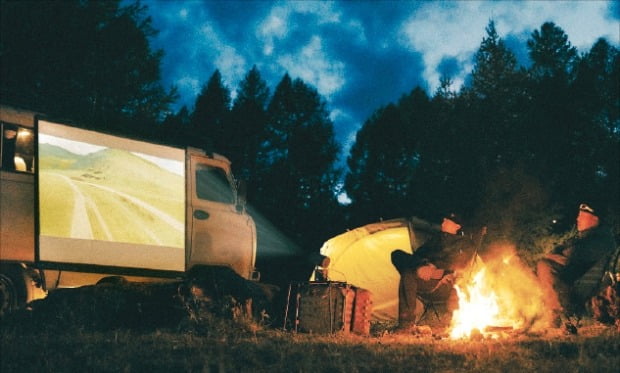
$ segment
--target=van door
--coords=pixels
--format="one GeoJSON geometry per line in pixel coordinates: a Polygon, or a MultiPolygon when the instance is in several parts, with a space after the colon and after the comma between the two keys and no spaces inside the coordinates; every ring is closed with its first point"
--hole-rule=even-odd
{"type": "Polygon", "coordinates": [[[187,197],[189,202],[188,217],[190,236],[188,268],[198,265],[218,265],[231,267],[237,273],[246,279],[250,278],[254,268],[256,245],[256,236],[255,225],[251,217],[242,209],[237,209],[237,198],[235,185],[230,170],[229,162],[223,158],[213,158],[189,152],[188,190],[187,197]]]}
{"type": "Polygon", "coordinates": [[[32,129],[6,123],[0,121],[0,256],[0,260],[34,262],[35,258],[34,227],[35,190],[34,179],[34,133],[32,129]]]}

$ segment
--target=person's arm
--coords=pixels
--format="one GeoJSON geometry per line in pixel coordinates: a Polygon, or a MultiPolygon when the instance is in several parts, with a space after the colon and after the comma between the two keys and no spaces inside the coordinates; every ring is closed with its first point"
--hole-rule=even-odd
{"type": "Polygon", "coordinates": [[[411,258],[411,267],[416,269],[422,266],[427,265],[432,261],[430,259],[434,250],[434,242],[427,242],[414,251],[411,258]]]}
{"type": "Polygon", "coordinates": [[[432,279],[440,279],[444,276],[445,270],[438,268],[432,263],[428,263],[417,268],[416,273],[419,278],[425,281],[428,281],[432,279]]]}
{"type": "Polygon", "coordinates": [[[434,279],[441,279],[446,272],[444,260],[446,254],[442,248],[445,243],[442,238],[442,236],[436,236],[428,241],[414,253],[416,255],[418,262],[416,273],[420,279],[427,281],[434,279]]]}
{"type": "Polygon", "coordinates": [[[575,241],[572,239],[570,239],[565,242],[561,244],[554,247],[550,252],[545,255],[545,258],[552,261],[557,263],[563,266],[567,265],[571,256],[573,252],[573,245],[575,241]]]}
{"type": "Polygon", "coordinates": [[[561,254],[549,253],[544,257],[547,259],[560,264],[564,266],[568,263],[568,258],[561,254]]]}

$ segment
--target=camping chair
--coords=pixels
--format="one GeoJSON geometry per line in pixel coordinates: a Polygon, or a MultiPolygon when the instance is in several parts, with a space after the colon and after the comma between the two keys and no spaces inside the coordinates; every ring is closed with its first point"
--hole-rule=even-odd
{"type": "Polygon", "coordinates": [[[435,289],[429,293],[419,292],[417,295],[417,299],[424,305],[424,310],[419,317],[418,322],[423,321],[430,310],[436,316],[436,321],[441,321],[441,315],[439,311],[447,308],[449,298],[440,297],[438,298],[433,296],[436,289],[435,289]]]}
{"type": "Polygon", "coordinates": [[[435,303],[440,301],[433,300],[427,297],[424,296],[427,294],[419,294],[418,293],[417,298],[422,304],[424,309],[422,313],[419,318],[418,322],[420,322],[424,320],[426,316],[430,309],[433,312],[438,322],[441,319],[435,303]]]}
{"type": "MultiPolygon", "coordinates": [[[[574,284],[571,290],[571,302],[577,307],[572,311],[578,316],[582,316],[591,311],[587,306],[590,302],[591,298],[600,292],[604,285],[609,283],[609,276],[614,276],[620,270],[618,261],[620,258],[620,246],[618,246],[614,252],[602,258],[579,279],[574,284]]],[[[615,279],[612,277],[612,281],[615,279]]]]}

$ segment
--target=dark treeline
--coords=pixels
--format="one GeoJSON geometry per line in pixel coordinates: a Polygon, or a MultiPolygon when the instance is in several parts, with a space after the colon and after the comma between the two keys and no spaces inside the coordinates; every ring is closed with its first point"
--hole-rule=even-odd
{"type": "Polygon", "coordinates": [[[167,139],[175,139],[177,143],[193,145],[226,155],[231,161],[236,175],[247,182],[249,209],[257,221],[259,252],[258,265],[267,268],[279,267],[286,270],[265,273],[266,278],[274,282],[282,283],[292,278],[300,280],[307,279],[313,266],[310,258],[326,239],[341,232],[345,227],[343,206],[338,205],[335,191],[343,173],[336,168],[339,147],[335,140],[333,125],[324,101],[314,88],[285,74],[271,95],[257,68],[253,67],[241,82],[234,100],[230,98],[230,91],[223,83],[219,71],[215,71],[198,96],[193,111],[184,107],[177,113],[168,116],[161,125],[167,139]]]}
{"type": "Polygon", "coordinates": [[[3,102],[27,107],[49,115],[62,116],[80,123],[84,126],[101,127],[138,135],[149,132],[148,128],[157,121],[177,97],[175,89],[165,90],[160,83],[160,67],[163,50],[152,51],[148,39],[157,33],[152,27],[150,18],[146,17],[147,8],[137,3],[121,7],[118,1],[14,1],[0,0],[1,11],[0,16],[0,92],[3,102]]]}
{"type": "Polygon", "coordinates": [[[475,57],[470,79],[459,92],[450,91],[450,77],[443,77],[439,90],[431,97],[418,87],[395,103],[379,109],[363,126],[348,158],[349,172],[346,176],[345,188],[352,201],[348,218],[354,225],[384,217],[403,216],[413,213],[436,220],[443,211],[454,210],[466,216],[473,226],[488,226],[490,238],[514,241],[520,249],[534,255],[545,249],[539,240],[554,232],[552,221],[557,220],[556,229],[567,229],[573,224],[578,203],[589,200],[607,207],[610,224],[615,224],[618,233],[620,149],[619,88],[620,60],[618,50],[603,39],[599,39],[586,54],[579,55],[560,26],[548,22],[533,32],[527,43],[531,67],[518,66],[515,55],[506,46],[491,21],[475,57]]]}
{"type": "Polygon", "coordinates": [[[229,156],[238,177],[247,181],[250,209],[259,225],[259,268],[268,280],[306,279],[312,264],[304,259],[317,251],[325,240],[347,229],[382,219],[415,215],[432,221],[449,209],[469,217],[471,227],[488,226],[490,239],[510,239],[531,260],[553,240],[554,219],[560,222],[558,231],[567,231],[573,222],[579,201],[595,198],[608,207],[611,222],[618,230],[620,157],[619,79],[620,61],[618,49],[600,38],[587,53],[579,55],[562,29],[553,23],[544,23],[527,41],[531,66],[519,66],[490,21],[476,56],[469,80],[459,91],[451,90],[451,77],[443,77],[440,88],[430,96],[418,86],[395,102],[379,109],[364,123],[347,158],[348,171],[337,169],[340,146],[336,142],[327,104],[313,87],[284,73],[277,87],[269,88],[255,66],[246,74],[232,99],[230,88],[224,85],[219,70],[204,85],[193,106],[171,114],[169,107],[177,98],[174,86],[167,91],[160,83],[159,66],[164,52],[150,50],[149,39],[156,33],[143,5],[121,6],[119,1],[2,2],[0,45],[0,95],[3,102],[70,119],[84,126],[118,132],[182,146],[195,146],[229,156]],[[344,207],[336,202],[342,183],[352,202],[344,207]],[[268,271],[274,265],[282,265],[279,271],[268,271]]]}

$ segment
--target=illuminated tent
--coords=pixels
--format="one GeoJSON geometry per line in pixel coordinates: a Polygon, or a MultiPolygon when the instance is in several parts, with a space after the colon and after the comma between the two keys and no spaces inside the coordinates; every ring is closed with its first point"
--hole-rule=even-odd
{"type": "MultiPolygon", "coordinates": [[[[330,259],[327,269],[327,276],[330,281],[340,281],[371,291],[373,307],[373,320],[396,320],[398,311],[398,288],[400,276],[391,261],[391,252],[397,249],[410,253],[419,247],[429,238],[430,234],[439,230],[439,226],[432,225],[416,217],[409,219],[394,219],[366,225],[346,232],[330,239],[323,244],[320,253],[330,259]]],[[[315,280],[313,273],[311,281],[315,280]]]]}

